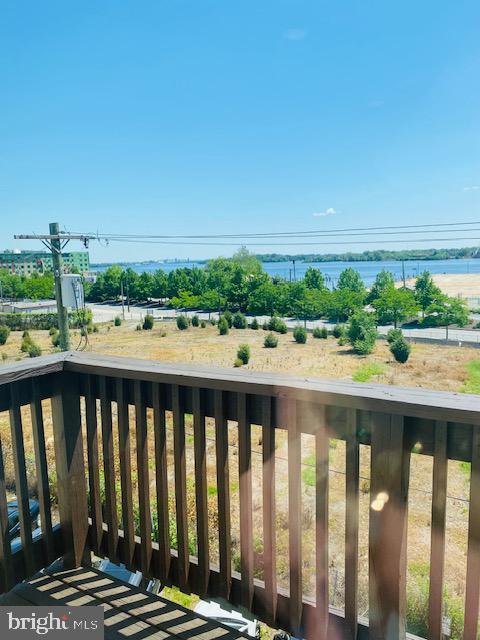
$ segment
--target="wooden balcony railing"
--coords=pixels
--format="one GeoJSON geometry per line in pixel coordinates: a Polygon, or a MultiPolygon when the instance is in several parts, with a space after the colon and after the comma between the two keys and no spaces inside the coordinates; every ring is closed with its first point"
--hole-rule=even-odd
{"type": "Polygon", "coordinates": [[[67,352],[0,368],[0,412],[9,411],[16,494],[20,511],[21,550],[12,553],[8,537],[7,498],[3,461],[0,455],[0,560],[3,591],[61,555],[70,566],[88,563],[90,550],[199,595],[220,595],[256,614],[261,620],[308,638],[405,638],[407,521],[411,453],[421,443],[421,453],[433,457],[433,481],[429,605],[429,638],[442,639],[442,605],[448,460],[471,462],[464,640],[477,639],[480,586],[480,398],[475,396],[345,382],[282,377],[272,374],[219,370],[67,352]],[[330,438],[346,441],[344,611],[329,608],[328,511],[330,438]],[[315,440],[315,596],[306,597],[302,574],[302,438],[306,433],[315,440]],[[370,447],[369,574],[369,621],[359,620],[358,597],[359,503],[359,446],[370,447]],[[288,444],[288,548],[289,588],[277,586],[276,513],[276,441],[285,430],[288,444]],[[252,424],[261,428],[262,579],[256,578],[253,536],[253,501],[259,499],[252,487],[252,424]],[[232,568],[229,422],[237,428],[240,526],[240,572],[232,568]],[[214,420],[218,538],[218,562],[212,561],[207,476],[207,420],[214,420]],[[32,541],[29,513],[24,428],[26,418],[31,423],[42,536],[32,541]],[[50,463],[46,451],[45,400],[51,401],[60,527],[52,526],[56,510],[49,491],[50,463]],[[187,450],[186,418],[193,427],[196,556],[191,555],[191,516],[187,507],[187,450]],[[173,424],[173,441],[176,550],[171,548],[167,462],[167,429],[170,418],[173,424]],[[151,488],[157,496],[152,509],[151,488]],[[152,536],[152,515],[157,533],[152,536]]]}

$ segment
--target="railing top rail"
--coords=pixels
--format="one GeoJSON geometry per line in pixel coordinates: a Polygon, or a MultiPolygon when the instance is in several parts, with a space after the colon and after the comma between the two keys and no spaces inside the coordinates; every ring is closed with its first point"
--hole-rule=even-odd
{"type": "Polygon", "coordinates": [[[19,362],[0,369],[0,386],[27,378],[62,371],[180,385],[188,387],[215,389],[226,391],[291,398],[334,406],[400,414],[420,418],[474,424],[480,424],[480,396],[476,395],[429,390],[421,388],[407,388],[388,385],[359,383],[327,379],[320,379],[273,373],[224,369],[195,365],[169,364],[153,361],[81,352],[67,352],[19,362]]]}

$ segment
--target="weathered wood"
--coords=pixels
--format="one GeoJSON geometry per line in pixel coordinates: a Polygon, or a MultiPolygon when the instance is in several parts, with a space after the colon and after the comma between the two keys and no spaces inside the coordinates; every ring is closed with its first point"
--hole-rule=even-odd
{"type": "Polygon", "coordinates": [[[8,591],[13,585],[13,567],[9,531],[5,475],[2,443],[0,438],[0,588],[2,592],[8,591]]]}
{"type": "Polygon", "coordinates": [[[109,387],[107,385],[107,380],[102,376],[99,380],[99,385],[101,416],[103,460],[105,491],[105,516],[108,528],[107,538],[108,542],[109,557],[114,563],[117,558],[118,532],[117,498],[116,491],[115,464],[114,435],[113,431],[112,408],[112,404],[109,387]]]}
{"type": "Polygon", "coordinates": [[[224,397],[222,391],[215,391],[215,419],[216,453],[217,486],[219,541],[220,576],[222,594],[225,598],[229,597],[231,586],[232,573],[231,560],[231,531],[230,508],[229,466],[228,457],[228,426],[224,411],[224,397]]]}
{"type": "Polygon", "coordinates": [[[151,516],[149,482],[148,447],[147,426],[146,405],[144,399],[144,390],[142,381],[135,381],[134,388],[136,427],[137,470],[139,505],[141,548],[141,553],[140,560],[141,570],[145,575],[149,575],[152,550],[152,539],[151,516]]]}
{"type": "Polygon", "coordinates": [[[93,525],[92,530],[92,543],[93,549],[97,554],[101,548],[103,532],[103,522],[99,471],[100,465],[99,458],[98,435],[97,402],[92,390],[92,376],[86,376],[85,403],[86,426],[87,446],[88,472],[89,495],[90,501],[90,515],[93,525]]]}
{"type": "Polygon", "coordinates": [[[288,424],[288,474],[289,550],[290,600],[290,631],[295,635],[299,635],[302,616],[302,559],[301,526],[302,503],[301,496],[301,433],[298,428],[298,412],[297,401],[289,399],[287,408],[288,424]]]}
{"type": "Polygon", "coordinates": [[[265,596],[264,605],[268,622],[274,624],[276,618],[277,598],[276,555],[276,512],[275,489],[275,430],[272,426],[272,399],[264,396],[263,400],[262,423],[262,466],[263,502],[263,540],[264,544],[263,559],[265,590],[265,596]]]}
{"type": "Polygon", "coordinates": [[[239,466],[239,489],[240,511],[240,553],[242,588],[242,601],[245,608],[250,609],[252,604],[254,587],[253,582],[254,563],[253,554],[253,510],[252,499],[251,432],[251,426],[248,415],[248,397],[244,394],[238,394],[237,398],[238,406],[238,440],[239,454],[238,458],[239,466]]]}
{"type": "Polygon", "coordinates": [[[64,364],[65,371],[70,371],[141,380],[216,390],[247,393],[253,395],[267,395],[278,398],[288,397],[309,402],[313,400],[319,404],[373,411],[434,420],[443,420],[468,424],[480,424],[477,395],[434,391],[418,388],[405,388],[374,383],[357,383],[334,380],[324,380],[264,372],[240,371],[199,366],[160,363],[156,361],[141,360],[81,352],[67,353],[64,364]]]}
{"type": "Polygon", "coordinates": [[[447,455],[447,422],[437,422],[435,426],[435,451],[433,463],[433,485],[431,531],[430,576],[429,603],[429,625],[428,636],[429,640],[442,640],[444,636],[442,629],[443,624],[443,609],[442,605],[443,595],[446,512],[447,486],[448,460],[447,455]]]}
{"type": "Polygon", "coordinates": [[[129,407],[125,397],[125,382],[121,379],[116,379],[116,386],[117,417],[118,423],[119,451],[120,474],[121,490],[122,514],[122,527],[124,534],[125,543],[123,548],[122,559],[127,568],[134,568],[134,555],[135,545],[134,541],[135,531],[133,508],[132,475],[131,470],[131,455],[130,432],[129,407]]]}
{"type": "Polygon", "coordinates": [[[359,445],[357,431],[357,410],[349,410],[347,422],[346,445],[346,504],[345,535],[345,621],[350,637],[357,638],[358,616],[358,553],[359,499],[359,445]]]}
{"type": "Polygon", "coordinates": [[[470,490],[470,502],[468,536],[467,567],[465,602],[464,633],[463,640],[476,640],[477,636],[479,609],[480,587],[480,471],[480,427],[475,425],[472,429],[472,456],[470,490]]]}
{"type": "Polygon", "coordinates": [[[45,548],[45,556],[49,564],[55,559],[52,525],[49,483],[45,440],[45,435],[43,417],[42,405],[36,391],[36,386],[32,383],[32,401],[30,407],[36,471],[38,500],[42,532],[45,548]]]}
{"type": "Polygon", "coordinates": [[[30,515],[29,499],[23,436],[23,430],[21,410],[18,400],[17,390],[15,385],[11,385],[11,394],[10,423],[12,439],[12,452],[14,464],[16,491],[16,497],[19,515],[20,533],[23,551],[23,556],[25,564],[26,575],[32,575],[34,569],[30,515]]]}
{"type": "Polygon", "coordinates": [[[168,497],[167,456],[166,424],[165,413],[165,395],[164,390],[159,384],[153,384],[152,389],[152,400],[154,416],[155,459],[156,471],[156,483],[158,526],[158,540],[159,550],[158,575],[163,581],[167,580],[169,574],[171,554],[169,530],[168,497]]]}
{"type": "Polygon", "coordinates": [[[195,475],[196,507],[198,560],[200,577],[199,594],[203,595],[208,591],[209,569],[210,564],[209,549],[209,538],[207,490],[207,460],[206,437],[204,405],[202,390],[195,388],[193,391],[193,418],[194,440],[195,475]]]}
{"type": "Polygon", "coordinates": [[[403,418],[382,413],[373,415],[371,455],[371,473],[369,543],[369,605],[370,637],[374,640],[385,640],[385,638],[405,638],[406,590],[406,555],[408,488],[410,453],[405,444],[403,418]]]}
{"type": "Polygon", "coordinates": [[[84,563],[90,562],[87,545],[88,523],[88,513],[83,445],[80,410],[80,400],[78,384],[78,378],[73,374],[64,373],[62,377],[62,385],[55,390],[52,399],[52,412],[58,491],[58,502],[61,526],[65,548],[64,563],[66,567],[77,567],[84,563]]]}
{"type": "Polygon", "coordinates": [[[188,578],[189,559],[188,542],[186,475],[185,438],[185,419],[183,390],[175,384],[172,389],[173,420],[175,479],[176,516],[177,536],[177,545],[179,574],[178,577],[180,586],[186,585],[188,578]]]}
{"type": "Polygon", "coordinates": [[[315,436],[316,468],[316,527],[315,531],[316,561],[316,622],[315,637],[319,640],[326,640],[328,631],[329,582],[328,565],[328,497],[329,475],[329,441],[325,416],[325,409],[323,406],[314,418],[317,425],[317,432],[315,436]]]}

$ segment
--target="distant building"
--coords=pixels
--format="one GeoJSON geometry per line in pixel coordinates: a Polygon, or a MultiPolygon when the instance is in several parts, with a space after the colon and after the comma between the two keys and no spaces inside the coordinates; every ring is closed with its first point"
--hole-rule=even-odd
{"type": "MultiPolygon", "coordinates": [[[[6,269],[11,273],[15,273],[21,275],[30,275],[35,272],[40,273],[52,270],[52,257],[50,253],[46,251],[33,252],[31,251],[7,251],[0,253],[0,269],[6,269]]],[[[77,252],[67,252],[62,254],[65,270],[67,272],[78,272],[82,274],[88,272],[90,267],[89,256],[88,251],[79,251],[77,252]]]]}

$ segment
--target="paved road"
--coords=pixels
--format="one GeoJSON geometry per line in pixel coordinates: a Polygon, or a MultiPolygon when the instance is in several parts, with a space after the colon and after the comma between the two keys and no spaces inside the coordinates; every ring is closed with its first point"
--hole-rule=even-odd
{"type": "MultiPolygon", "coordinates": [[[[125,320],[140,321],[148,312],[157,320],[172,320],[180,313],[169,309],[151,308],[147,306],[137,307],[131,306],[129,311],[125,306],[125,320]]],[[[445,342],[445,328],[415,328],[413,329],[403,329],[404,334],[407,338],[445,342]]],[[[108,305],[88,304],[93,312],[94,322],[104,322],[112,320],[123,312],[120,305],[108,305]]],[[[480,330],[449,329],[449,343],[461,344],[465,343],[470,344],[480,345],[480,330]]],[[[307,321],[306,325],[308,329],[325,326],[331,329],[335,324],[320,320],[314,321],[307,321]]],[[[299,321],[286,318],[285,322],[289,328],[295,327],[299,321]]],[[[379,334],[386,335],[391,326],[378,327],[379,334]]],[[[257,320],[261,324],[270,317],[267,316],[257,316],[257,320]]],[[[197,313],[201,319],[209,319],[209,313],[197,313]]],[[[217,317],[217,313],[212,313],[211,317],[217,317]]],[[[194,315],[194,312],[189,312],[185,315],[194,315]]]]}

